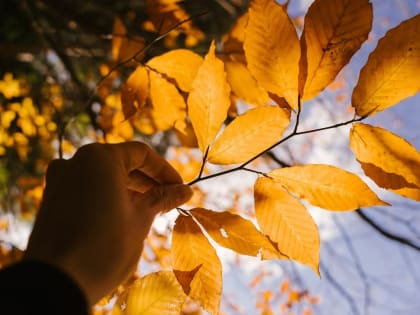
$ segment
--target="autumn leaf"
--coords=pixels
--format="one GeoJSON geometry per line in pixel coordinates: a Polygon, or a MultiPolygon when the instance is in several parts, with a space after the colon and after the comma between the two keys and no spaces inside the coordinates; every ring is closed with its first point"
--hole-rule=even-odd
{"type": "Polygon", "coordinates": [[[331,83],[339,72],[349,61],[355,52],[358,51],[361,45],[367,38],[372,25],[372,4],[367,0],[316,0],[311,5],[305,17],[303,34],[301,38],[302,54],[300,62],[300,70],[303,77],[302,83],[306,80],[302,97],[305,100],[312,98],[321,92],[325,87],[331,83]]]}
{"type": "Polygon", "coordinates": [[[203,61],[203,58],[197,54],[189,50],[183,49],[175,49],[177,50],[172,50],[159,56],[153,58],[147,62],[147,66],[165,75],[170,78],[174,79],[181,90],[187,92],[191,91],[191,86],[199,68],[203,61]]]}
{"type": "Polygon", "coordinates": [[[158,130],[166,130],[174,127],[177,121],[183,122],[186,116],[186,105],[184,99],[175,86],[164,78],[159,74],[152,71],[149,73],[150,79],[150,97],[153,107],[151,114],[158,130]]]}
{"type": "Polygon", "coordinates": [[[261,259],[270,258],[287,258],[287,256],[281,254],[265,236],[261,232],[257,230],[253,223],[245,219],[238,215],[227,212],[217,212],[201,208],[196,208],[191,210],[191,213],[198,221],[210,236],[221,246],[231,249],[240,254],[252,256],[256,256],[261,255],[261,259]]]}
{"type": "Polygon", "coordinates": [[[201,265],[190,284],[190,290],[189,295],[193,300],[197,302],[205,309],[212,314],[219,314],[219,308],[222,290],[222,266],[216,252],[202,232],[200,228],[191,217],[181,215],[177,218],[173,232],[171,252],[172,254],[174,272],[191,271],[201,265]]]}
{"type": "Polygon", "coordinates": [[[420,14],[401,23],[401,24],[387,32],[385,36],[379,41],[377,47],[370,55],[366,64],[361,70],[358,82],[353,92],[352,99],[352,105],[355,109],[357,115],[362,116],[370,116],[398,103],[404,99],[417,93],[420,88],[420,80],[418,80],[418,71],[420,68],[420,14]]]}
{"type": "Polygon", "coordinates": [[[111,42],[111,52],[112,60],[117,61],[119,56],[121,45],[122,47],[124,37],[126,36],[127,31],[125,26],[119,17],[115,17],[114,20],[112,41],[111,42]]]}
{"type": "MultiPolygon", "coordinates": [[[[382,128],[360,123],[353,125],[350,135],[350,147],[367,175],[379,186],[388,189],[397,193],[401,189],[401,193],[407,189],[420,190],[420,154],[418,150],[404,139],[382,128]]],[[[404,196],[408,195],[400,193],[404,196]]]]}
{"type": "Polygon", "coordinates": [[[214,42],[210,46],[208,54],[205,57],[204,61],[198,70],[197,75],[192,84],[192,89],[187,100],[188,106],[188,113],[192,123],[197,139],[200,150],[204,153],[213,141],[220,128],[227,116],[227,112],[230,106],[230,88],[226,80],[226,76],[223,62],[215,56],[215,47],[214,42]]]}
{"type": "Polygon", "coordinates": [[[256,106],[261,105],[267,105],[270,100],[266,91],[260,87],[255,79],[244,64],[236,61],[228,61],[224,63],[227,75],[227,79],[230,85],[235,96],[244,101],[250,105],[256,106]]]}
{"type": "Polygon", "coordinates": [[[123,302],[125,306],[123,308],[120,303],[116,304],[113,308],[118,309],[112,313],[124,315],[135,315],[139,314],[146,315],[177,315],[181,313],[182,306],[186,299],[186,296],[173,273],[169,271],[161,271],[146,275],[146,276],[135,281],[125,294],[127,295],[126,299],[123,302]]]}
{"type": "Polygon", "coordinates": [[[333,166],[320,164],[308,164],[310,165],[286,167],[274,170],[268,174],[276,182],[280,184],[292,193],[316,206],[329,210],[340,211],[352,210],[375,205],[388,205],[387,203],[379,199],[373,191],[356,175],[339,168],[333,166]]]}
{"type": "Polygon", "coordinates": [[[282,134],[290,122],[289,117],[289,112],[276,106],[262,106],[248,111],[236,118],[228,125],[209,152],[208,157],[209,161],[216,164],[231,164],[244,162],[252,158],[276,143],[281,138],[282,134]]]}
{"type": "Polygon", "coordinates": [[[175,270],[173,271],[175,275],[185,294],[189,295],[189,294],[191,290],[191,283],[199,269],[200,269],[202,265],[199,265],[193,269],[189,271],[185,271],[175,270]]]}
{"type": "Polygon", "coordinates": [[[243,44],[245,36],[245,32],[246,26],[248,22],[249,17],[248,12],[246,12],[238,18],[223,42],[223,51],[231,56],[235,56],[235,58],[239,58],[243,61],[245,61],[243,48],[243,44]]]}
{"type": "Polygon", "coordinates": [[[320,241],[317,227],[309,213],[306,209],[296,198],[291,195],[279,184],[268,178],[258,178],[254,187],[255,211],[257,221],[263,233],[269,236],[272,241],[276,243],[279,250],[291,259],[298,261],[310,267],[319,275],[319,271],[320,241]]]}
{"type": "MultiPolygon", "coordinates": [[[[127,30],[124,24],[120,18],[116,17],[114,20],[111,45],[111,56],[113,61],[120,61],[118,60],[126,61],[132,57],[140,52],[145,47],[143,38],[138,36],[132,37],[127,37],[127,30]]],[[[140,61],[144,56],[144,54],[139,54],[135,60],[140,61]]]]}
{"type": "Polygon", "coordinates": [[[125,118],[127,119],[132,117],[136,113],[138,109],[142,108],[145,104],[149,91],[149,79],[148,72],[146,68],[142,66],[138,66],[134,72],[132,73],[124,84],[121,89],[121,96],[122,110],[125,118]]]}
{"type": "Polygon", "coordinates": [[[294,27],[283,7],[278,4],[273,0],[255,0],[251,2],[249,13],[249,19],[245,33],[244,48],[248,67],[250,71],[262,88],[277,95],[285,98],[292,108],[296,109],[298,96],[298,76],[299,70],[300,48],[299,40],[294,27]]]}

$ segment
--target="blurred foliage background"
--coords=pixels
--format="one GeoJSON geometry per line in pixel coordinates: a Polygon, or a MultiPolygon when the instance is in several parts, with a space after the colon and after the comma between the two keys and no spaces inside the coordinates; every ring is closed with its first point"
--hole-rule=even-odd
{"type": "Polygon", "coordinates": [[[32,220],[41,198],[44,172],[50,159],[69,155],[84,143],[95,141],[116,142],[139,138],[149,143],[163,153],[171,141],[175,141],[171,132],[157,133],[149,117],[140,117],[131,123],[125,122],[121,110],[119,91],[121,85],[136,65],[171,49],[185,47],[204,54],[213,38],[220,39],[247,7],[248,0],[188,1],[162,0],[99,1],[69,0],[60,1],[46,0],[8,0],[0,2],[0,45],[1,49],[0,66],[0,210],[26,220],[32,220]]]}

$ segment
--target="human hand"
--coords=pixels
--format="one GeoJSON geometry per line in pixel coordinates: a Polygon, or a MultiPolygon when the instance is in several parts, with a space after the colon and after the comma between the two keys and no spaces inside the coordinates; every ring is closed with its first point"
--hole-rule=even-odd
{"type": "Polygon", "coordinates": [[[89,303],[93,304],[120,284],[135,268],[143,248],[143,242],[157,213],[169,210],[186,202],[192,196],[192,191],[187,185],[183,185],[180,175],[162,158],[145,144],[138,142],[128,142],[119,144],[92,144],[81,147],[70,160],[55,160],[49,166],[46,178],[46,186],[41,207],[32,232],[24,258],[41,261],[54,265],[66,272],[77,282],[87,296],[89,303]]]}

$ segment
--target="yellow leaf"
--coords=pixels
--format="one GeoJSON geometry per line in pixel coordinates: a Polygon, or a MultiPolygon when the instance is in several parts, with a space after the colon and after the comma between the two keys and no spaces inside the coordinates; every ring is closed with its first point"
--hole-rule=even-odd
{"type": "Polygon", "coordinates": [[[249,16],[247,12],[246,12],[237,19],[223,43],[223,51],[228,54],[241,55],[243,58],[243,44],[245,36],[245,31],[249,16]]]}
{"type": "Polygon", "coordinates": [[[209,161],[216,164],[231,164],[244,162],[252,158],[277,142],[281,138],[282,134],[290,122],[289,116],[289,112],[276,106],[261,106],[250,110],[241,115],[236,118],[228,125],[209,152],[208,157],[209,161]]]}
{"type": "MultiPolygon", "coordinates": [[[[124,61],[132,57],[139,52],[145,47],[143,38],[138,36],[132,37],[127,37],[127,30],[120,18],[116,17],[114,20],[111,47],[111,56],[113,61],[123,60],[124,61]]],[[[144,53],[140,55],[137,55],[136,60],[139,61],[144,57],[144,53]]]]}
{"type": "Polygon", "coordinates": [[[301,38],[302,54],[300,64],[304,81],[306,76],[306,83],[304,87],[303,98],[306,100],[314,97],[333,81],[338,73],[349,61],[353,55],[367,38],[372,25],[372,4],[367,0],[316,0],[310,7],[305,17],[304,26],[304,30],[301,38]]]}
{"type": "Polygon", "coordinates": [[[418,201],[420,201],[420,188],[413,184],[409,183],[401,176],[396,174],[390,173],[385,172],[380,168],[372,164],[364,163],[359,161],[363,170],[367,176],[374,180],[377,185],[402,196],[408,198],[418,201]]]}
{"type": "Polygon", "coordinates": [[[333,166],[320,164],[312,164],[308,165],[288,167],[274,170],[268,174],[275,182],[280,184],[289,191],[306,200],[312,204],[328,210],[340,211],[353,210],[362,207],[366,207],[376,205],[389,205],[377,197],[375,193],[356,175],[339,168],[333,166]]]}
{"type": "Polygon", "coordinates": [[[173,84],[169,82],[159,74],[151,70],[150,75],[150,98],[153,106],[151,113],[156,126],[160,130],[166,130],[172,128],[178,120],[183,121],[186,115],[186,105],[184,99],[173,84]]]}
{"type": "Polygon", "coordinates": [[[222,266],[216,252],[202,232],[198,225],[189,217],[180,215],[177,219],[173,232],[171,252],[173,261],[173,267],[174,271],[191,271],[201,265],[190,284],[190,297],[201,305],[205,309],[212,314],[219,314],[219,308],[222,290],[222,266]]]}
{"type": "Polygon", "coordinates": [[[133,120],[132,122],[133,124],[136,128],[138,130],[142,133],[146,135],[151,135],[157,132],[157,127],[156,127],[153,119],[151,114],[152,110],[151,106],[145,106],[133,116],[133,120]]]}
{"type": "Polygon", "coordinates": [[[185,271],[175,270],[173,271],[179,283],[182,287],[185,294],[189,295],[189,294],[191,290],[191,283],[195,276],[195,275],[201,267],[203,265],[198,265],[197,267],[190,271],[185,271]]]}
{"type": "Polygon", "coordinates": [[[420,201],[420,189],[416,188],[402,188],[400,189],[389,189],[392,191],[404,197],[409,198],[413,200],[420,201]]]}
{"type": "Polygon", "coordinates": [[[245,31],[247,23],[248,23],[249,17],[248,13],[246,12],[237,19],[234,25],[230,31],[229,32],[229,37],[230,37],[236,40],[241,43],[243,43],[245,36],[245,31]]]}
{"type": "Polygon", "coordinates": [[[199,68],[203,61],[203,58],[197,54],[189,50],[183,49],[176,49],[153,58],[147,62],[148,66],[157,71],[164,74],[170,78],[175,79],[180,89],[187,92],[191,90],[191,86],[199,68]]]}
{"type": "Polygon", "coordinates": [[[136,113],[138,109],[142,108],[145,104],[145,102],[149,92],[149,79],[148,72],[146,68],[142,66],[138,66],[134,72],[132,73],[124,84],[121,89],[121,98],[122,110],[125,118],[127,119],[131,117],[136,113]]]}
{"type": "Polygon", "coordinates": [[[266,258],[264,254],[270,258],[287,258],[287,256],[281,254],[273,245],[266,236],[256,229],[253,223],[245,219],[238,215],[227,212],[217,212],[201,208],[196,208],[191,211],[191,213],[198,221],[210,236],[220,245],[233,250],[240,254],[252,256],[256,256],[261,255],[262,260],[266,258]]]}
{"type": "Polygon", "coordinates": [[[115,17],[114,21],[113,30],[113,34],[111,44],[111,53],[112,59],[113,61],[117,61],[119,56],[121,46],[125,37],[127,33],[126,27],[125,26],[119,17],[115,17]]]}
{"type": "Polygon", "coordinates": [[[191,147],[195,148],[199,145],[197,143],[197,139],[192,126],[190,122],[181,121],[177,121],[175,124],[174,129],[175,127],[175,132],[181,145],[187,147],[191,147]]]}
{"type": "Polygon", "coordinates": [[[253,0],[249,10],[249,19],[245,34],[244,48],[249,70],[263,89],[285,98],[292,108],[297,109],[299,64],[300,54],[300,43],[293,25],[284,9],[274,0],[253,0]]]}
{"type": "Polygon", "coordinates": [[[404,99],[417,93],[420,88],[420,81],[418,78],[418,72],[420,68],[420,14],[403,22],[392,30],[388,31],[384,37],[379,41],[377,47],[370,55],[366,64],[361,71],[359,80],[353,92],[352,99],[352,104],[358,116],[370,116],[376,113],[396,104],[404,99]]]}
{"type": "Polygon", "coordinates": [[[394,190],[397,194],[399,189],[406,188],[420,189],[420,154],[418,150],[404,139],[384,129],[365,124],[359,123],[353,125],[350,135],[350,146],[360,164],[361,163],[366,175],[373,179],[379,186],[387,189],[394,190]]]}
{"type": "Polygon", "coordinates": [[[113,314],[130,315],[177,315],[181,313],[182,306],[186,299],[186,296],[173,273],[169,271],[159,271],[161,272],[152,273],[142,278],[135,281],[128,291],[125,301],[122,301],[114,306],[113,314]],[[122,307],[121,302],[126,306],[122,307]]]}
{"type": "Polygon", "coordinates": [[[226,61],[225,65],[227,76],[228,81],[232,89],[232,92],[240,99],[244,101],[250,105],[258,106],[259,105],[267,105],[269,101],[268,95],[266,91],[260,87],[255,79],[244,64],[239,62],[233,61],[226,61]]]}
{"type": "Polygon", "coordinates": [[[281,185],[268,178],[258,178],[254,187],[255,208],[256,218],[258,223],[264,233],[269,236],[272,241],[276,243],[279,250],[290,258],[309,266],[319,275],[319,271],[320,241],[317,227],[309,213],[303,205],[286,191],[281,185]]]}
{"type": "Polygon", "coordinates": [[[191,91],[188,98],[188,111],[197,139],[200,150],[204,153],[208,147],[213,141],[220,128],[227,116],[227,112],[230,106],[230,88],[226,80],[226,76],[223,62],[215,56],[215,45],[212,43],[202,65],[201,65],[193,82],[191,91]]]}
{"type": "Polygon", "coordinates": [[[410,183],[402,176],[397,174],[385,172],[385,171],[373,164],[361,162],[359,161],[364,172],[367,176],[374,180],[377,185],[384,188],[390,189],[413,188],[419,188],[414,184],[410,183]]]}

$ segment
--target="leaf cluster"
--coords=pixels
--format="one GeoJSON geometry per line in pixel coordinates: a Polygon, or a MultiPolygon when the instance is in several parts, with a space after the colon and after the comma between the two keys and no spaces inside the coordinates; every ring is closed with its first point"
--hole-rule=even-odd
{"type": "MultiPolygon", "coordinates": [[[[390,205],[380,199],[357,175],[333,166],[322,164],[299,165],[275,169],[267,173],[249,169],[248,164],[273,148],[300,135],[352,124],[350,135],[350,147],[366,175],[380,187],[420,202],[420,153],[404,139],[384,129],[359,122],[419,92],[420,86],[416,73],[420,67],[420,15],[411,18],[388,32],[379,42],[361,71],[358,82],[352,93],[352,106],[355,112],[354,118],[348,121],[312,130],[299,130],[299,120],[305,101],[314,98],[328,86],[366,40],[372,26],[372,5],[366,0],[315,0],[305,17],[302,35],[298,37],[296,30],[284,7],[271,0],[252,0],[248,10],[219,44],[212,42],[204,58],[188,50],[173,50],[139,65],[127,80],[122,89],[122,104],[125,117],[134,123],[143,115],[148,115],[156,130],[173,130],[189,139],[189,145],[196,143],[204,158],[200,172],[189,185],[236,171],[248,171],[260,174],[254,185],[255,215],[259,227],[237,214],[200,208],[181,210],[174,227],[171,252],[173,272],[183,292],[212,314],[218,314],[222,287],[222,268],[216,252],[207,237],[211,238],[220,245],[245,255],[256,256],[262,259],[291,259],[307,265],[319,274],[320,242],[317,226],[301,200],[330,211],[348,211],[376,205],[390,205]],[[225,170],[204,176],[202,171],[206,163],[234,165],[225,170]],[[245,112],[238,114],[234,106],[239,100],[250,105],[245,112]]],[[[179,295],[174,294],[174,304],[179,295]]]]}

